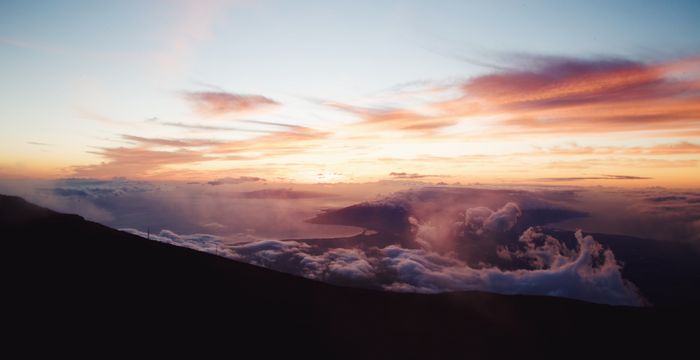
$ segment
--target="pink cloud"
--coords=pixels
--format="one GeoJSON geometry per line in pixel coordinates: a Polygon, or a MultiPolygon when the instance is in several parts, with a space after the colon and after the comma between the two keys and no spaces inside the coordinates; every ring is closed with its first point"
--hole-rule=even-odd
{"type": "Polygon", "coordinates": [[[205,116],[216,116],[231,113],[236,113],[249,111],[265,107],[281,105],[277,101],[261,95],[256,95],[238,94],[220,91],[207,91],[205,92],[185,92],[185,98],[190,101],[198,113],[205,116]]]}

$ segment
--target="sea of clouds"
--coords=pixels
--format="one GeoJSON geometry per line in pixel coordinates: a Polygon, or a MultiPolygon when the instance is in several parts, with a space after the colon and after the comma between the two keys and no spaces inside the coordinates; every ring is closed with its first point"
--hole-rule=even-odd
{"type": "MultiPolygon", "coordinates": [[[[259,178],[225,179],[202,183],[150,182],[117,178],[108,180],[84,179],[66,179],[51,181],[0,181],[0,193],[22,196],[28,200],[61,212],[76,213],[95,221],[158,241],[194,249],[318,280],[339,284],[383,289],[392,291],[433,292],[476,290],[512,294],[550,295],[616,305],[641,305],[646,302],[621,274],[621,265],[612,251],[579,230],[571,237],[554,238],[546,230],[521,221],[525,213],[534,208],[572,209],[588,215],[555,222],[556,227],[572,230],[583,228],[589,232],[627,235],[659,240],[688,243],[700,248],[700,193],[690,190],[553,187],[498,187],[423,186],[415,183],[383,182],[368,184],[271,184],[259,178]],[[329,247],[314,239],[361,236],[354,241],[361,241],[363,227],[311,224],[305,221],[325,210],[336,209],[367,201],[406,208],[406,222],[411,228],[409,243],[396,242],[370,246],[347,245],[329,247]],[[499,234],[512,237],[511,245],[488,244],[498,262],[471,263],[463,255],[465,242],[494,238],[499,234]]],[[[382,233],[368,232],[375,239],[382,233]]]]}
{"type": "MultiPolygon", "coordinates": [[[[503,270],[495,266],[474,267],[459,259],[454,253],[433,251],[430,242],[436,239],[425,234],[436,231],[433,225],[422,226],[416,222],[415,238],[418,248],[405,248],[398,244],[366,249],[358,247],[340,247],[330,248],[298,240],[294,241],[251,239],[232,244],[208,234],[179,235],[167,230],[153,235],[134,229],[122,229],[127,232],[159,241],[211,253],[252,264],[332,283],[377,288],[391,291],[433,293],[466,290],[474,290],[510,294],[556,296],[606,304],[639,306],[645,304],[634,285],[622,278],[620,266],[611,250],[606,249],[591,236],[583,234],[580,230],[575,233],[576,247],[570,248],[563,242],[532,227],[524,231],[517,241],[523,246],[516,249],[498,248],[498,256],[504,259],[525,259],[533,265],[529,269],[503,270]]],[[[508,231],[514,226],[521,212],[517,204],[511,202],[496,210],[481,207],[467,209],[465,219],[459,226],[476,234],[508,231]]]]}

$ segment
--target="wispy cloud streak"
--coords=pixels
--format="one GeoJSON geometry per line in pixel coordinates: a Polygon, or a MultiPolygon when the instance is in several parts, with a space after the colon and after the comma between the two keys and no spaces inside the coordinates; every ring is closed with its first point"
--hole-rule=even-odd
{"type": "Polygon", "coordinates": [[[193,105],[198,114],[205,116],[216,116],[225,114],[246,112],[266,107],[280,105],[277,101],[261,95],[239,94],[220,91],[205,91],[203,92],[185,92],[183,96],[193,105]]]}

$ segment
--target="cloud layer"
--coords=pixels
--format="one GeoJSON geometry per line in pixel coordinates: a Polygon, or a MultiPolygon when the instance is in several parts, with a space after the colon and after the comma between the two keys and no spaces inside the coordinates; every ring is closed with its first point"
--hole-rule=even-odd
{"type": "MultiPolygon", "coordinates": [[[[494,267],[474,268],[453,256],[422,249],[409,249],[394,245],[366,250],[355,248],[334,248],[321,250],[313,245],[299,241],[257,240],[241,244],[227,245],[208,235],[179,236],[167,230],[150,237],[155,240],[217,254],[241,261],[332,283],[377,287],[392,291],[403,291],[432,293],[465,290],[475,290],[509,294],[520,294],[558,296],[600,303],[638,306],[644,303],[633,285],[622,278],[619,266],[610,250],[606,250],[590,236],[584,236],[580,231],[576,233],[577,248],[569,251],[564,244],[549,236],[543,245],[534,245],[535,239],[546,236],[533,229],[528,229],[520,239],[529,245],[525,251],[506,252],[511,256],[526,257],[539,261],[538,269],[507,271],[494,267]]],[[[129,232],[144,237],[149,235],[134,229],[123,229],[129,232]]]]}

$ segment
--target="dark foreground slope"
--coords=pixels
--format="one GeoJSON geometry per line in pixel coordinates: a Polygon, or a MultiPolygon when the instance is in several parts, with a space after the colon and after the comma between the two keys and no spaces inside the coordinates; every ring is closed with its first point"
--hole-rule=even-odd
{"type": "Polygon", "coordinates": [[[508,296],[470,292],[433,295],[388,293],[328,285],[190,250],[150,241],[85,220],[78,216],[59,214],[30,204],[17,197],[0,196],[0,233],[2,244],[3,349],[16,348],[26,354],[38,351],[57,353],[98,351],[94,355],[119,353],[134,355],[179,353],[186,350],[209,353],[215,351],[234,358],[268,357],[381,358],[533,358],[540,355],[562,358],[592,355],[609,357],[613,353],[626,355],[658,353],[666,356],[692,347],[695,331],[685,332],[686,325],[697,326],[697,313],[689,308],[626,308],[592,304],[550,297],[508,296]]]}

